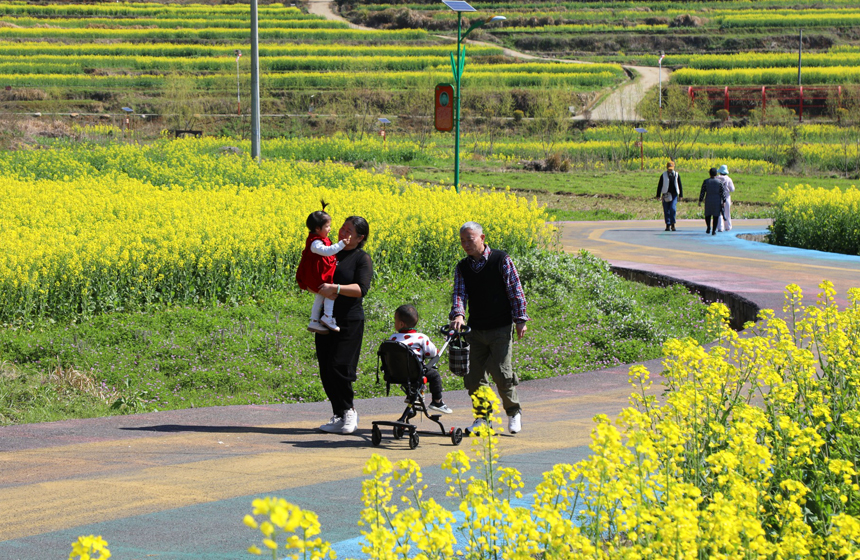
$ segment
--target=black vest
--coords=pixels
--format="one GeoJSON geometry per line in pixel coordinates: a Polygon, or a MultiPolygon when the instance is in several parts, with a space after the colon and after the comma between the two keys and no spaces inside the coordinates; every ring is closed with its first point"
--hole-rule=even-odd
{"type": "Polygon", "coordinates": [[[479,272],[473,271],[469,263],[469,257],[460,261],[458,265],[460,273],[464,281],[469,309],[468,325],[473,329],[482,330],[504,327],[512,324],[512,309],[507,293],[501,266],[508,254],[500,250],[492,250],[487,262],[479,272]]]}

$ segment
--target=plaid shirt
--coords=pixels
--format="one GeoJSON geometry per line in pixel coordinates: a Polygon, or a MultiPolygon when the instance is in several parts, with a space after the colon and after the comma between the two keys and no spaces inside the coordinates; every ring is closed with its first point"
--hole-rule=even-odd
{"type": "MultiPolygon", "coordinates": [[[[501,265],[501,270],[507,293],[511,306],[512,321],[517,324],[524,323],[530,319],[526,312],[527,303],[517,271],[510,256],[506,256],[501,265]]],[[[455,272],[452,309],[449,317],[452,321],[456,316],[466,316],[465,308],[468,297],[466,291],[465,282],[457,265],[455,272]]],[[[491,252],[490,246],[485,245],[481,258],[477,260],[471,257],[467,257],[467,261],[474,272],[479,272],[486,264],[491,252]]]]}

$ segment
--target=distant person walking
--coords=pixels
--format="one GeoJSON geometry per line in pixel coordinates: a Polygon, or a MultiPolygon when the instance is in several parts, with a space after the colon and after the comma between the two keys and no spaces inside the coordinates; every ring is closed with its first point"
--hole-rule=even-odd
{"type": "Polygon", "coordinates": [[[666,224],[665,231],[675,231],[676,213],[678,200],[683,197],[681,179],[679,175],[675,170],[675,165],[673,161],[668,161],[665,172],[661,174],[658,184],[656,198],[661,200],[662,204],[665,224],[666,224]]]}
{"type": "Polygon", "coordinates": [[[731,193],[735,191],[735,186],[732,179],[728,176],[729,172],[727,165],[723,164],[718,169],[718,178],[725,186],[727,190],[727,200],[724,206],[723,212],[718,219],[719,225],[718,224],[719,231],[728,231],[732,229],[730,211],[732,202],[731,199],[731,193]]]}
{"type": "Polygon", "coordinates": [[[724,208],[727,195],[727,191],[724,183],[717,178],[718,173],[716,167],[709,170],[710,177],[703,182],[699,197],[699,207],[704,199],[705,204],[704,211],[704,217],[706,224],[706,234],[716,235],[719,216],[721,216],[724,208]]]}

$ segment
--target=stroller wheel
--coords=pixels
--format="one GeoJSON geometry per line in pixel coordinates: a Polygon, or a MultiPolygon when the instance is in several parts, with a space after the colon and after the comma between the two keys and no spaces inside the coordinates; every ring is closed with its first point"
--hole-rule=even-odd
{"type": "Polygon", "coordinates": [[[410,449],[414,449],[418,447],[419,441],[419,435],[416,433],[412,433],[409,439],[409,445],[410,449]]]}
{"type": "Polygon", "coordinates": [[[394,426],[393,429],[393,438],[396,439],[401,439],[403,436],[404,432],[404,428],[403,428],[399,426],[394,426]]]}
{"type": "Polygon", "coordinates": [[[460,428],[452,429],[451,438],[453,445],[458,446],[462,441],[463,437],[463,433],[460,428]]]}
{"type": "Polygon", "coordinates": [[[371,440],[373,446],[380,446],[382,439],[382,434],[380,428],[375,424],[372,429],[371,440]]]}

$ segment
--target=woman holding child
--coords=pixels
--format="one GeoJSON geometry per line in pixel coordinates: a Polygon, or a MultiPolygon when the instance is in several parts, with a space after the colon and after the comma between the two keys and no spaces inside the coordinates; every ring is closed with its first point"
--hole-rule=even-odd
{"type": "Polygon", "coordinates": [[[338,231],[338,240],[345,242],[342,250],[336,254],[337,264],[332,282],[320,285],[317,292],[324,297],[334,300],[333,315],[339,330],[315,334],[315,344],[322,385],[332,407],[333,415],[329,422],[320,426],[320,430],[330,433],[351,434],[357,429],[358,417],[353,405],[354,392],[353,388],[364,331],[365,317],[362,302],[369,289],[373,272],[372,259],[362,248],[369,236],[369,224],[363,217],[349,216],[338,231]]]}

